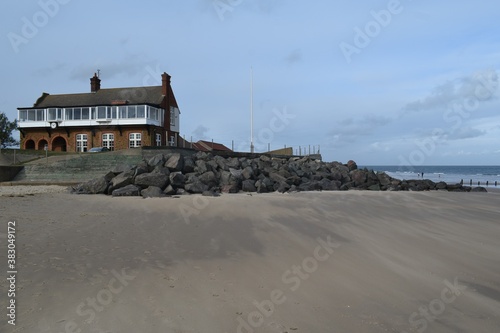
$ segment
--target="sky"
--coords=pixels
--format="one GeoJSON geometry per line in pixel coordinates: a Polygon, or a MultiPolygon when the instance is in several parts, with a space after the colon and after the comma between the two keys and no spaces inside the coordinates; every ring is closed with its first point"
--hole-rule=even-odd
{"type": "Polygon", "coordinates": [[[253,80],[253,140],[257,152],[293,146],[295,153],[320,151],[325,161],[355,161],[361,165],[500,165],[500,92],[498,75],[500,68],[500,3],[496,0],[461,1],[401,0],[335,1],[259,0],[228,0],[144,1],[50,0],[28,1],[3,0],[0,6],[1,80],[0,110],[12,120],[17,117],[17,107],[30,107],[43,92],[54,94],[90,92],[90,77],[99,69],[102,88],[130,87],[161,84],[161,73],[166,72],[172,76],[172,85],[181,113],[180,134],[190,140],[214,140],[240,151],[249,151],[251,135],[251,90],[253,80]]]}

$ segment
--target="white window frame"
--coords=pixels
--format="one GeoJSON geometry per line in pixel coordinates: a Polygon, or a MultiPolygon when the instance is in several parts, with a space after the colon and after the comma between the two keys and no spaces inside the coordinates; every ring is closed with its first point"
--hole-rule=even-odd
{"type": "Polygon", "coordinates": [[[79,152],[86,152],[88,148],[88,135],[86,134],[76,134],[76,151],[79,152]]]}
{"type": "Polygon", "coordinates": [[[161,143],[162,137],[160,133],[156,133],[155,140],[156,138],[156,146],[160,146],[162,145],[161,143]]]}
{"type": "Polygon", "coordinates": [[[114,133],[104,133],[102,136],[102,147],[105,147],[112,151],[114,151],[114,141],[115,143],[114,137],[114,133]]]}
{"type": "Polygon", "coordinates": [[[136,148],[141,147],[142,143],[142,133],[130,133],[129,136],[129,148],[136,148]]]}

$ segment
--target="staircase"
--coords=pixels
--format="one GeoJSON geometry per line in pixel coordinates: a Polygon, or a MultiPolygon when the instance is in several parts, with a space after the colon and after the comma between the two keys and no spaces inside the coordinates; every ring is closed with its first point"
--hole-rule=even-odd
{"type": "Polygon", "coordinates": [[[47,159],[43,158],[25,164],[23,170],[14,178],[13,183],[49,183],[53,184],[58,183],[62,184],[67,183],[77,183],[95,178],[104,175],[119,165],[135,165],[142,161],[142,156],[141,149],[132,149],[112,152],[71,154],[57,156],[52,156],[47,159]]]}

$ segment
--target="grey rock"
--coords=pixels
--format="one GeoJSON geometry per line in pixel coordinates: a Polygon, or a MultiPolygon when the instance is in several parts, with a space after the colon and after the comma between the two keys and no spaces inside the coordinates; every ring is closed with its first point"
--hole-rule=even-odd
{"type": "Polygon", "coordinates": [[[356,162],[352,161],[354,160],[350,160],[347,162],[347,166],[350,172],[351,171],[358,169],[356,162]]]}
{"type": "Polygon", "coordinates": [[[172,186],[176,188],[183,187],[185,182],[185,176],[180,172],[172,172],[169,177],[170,183],[172,186]]]}
{"type": "Polygon", "coordinates": [[[203,160],[197,160],[195,163],[195,170],[198,174],[202,174],[207,172],[208,171],[209,171],[207,164],[207,162],[203,160]]]}
{"type": "Polygon", "coordinates": [[[482,187],[475,187],[471,189],[471,192],[488,192],[486,188],[482,187]]]}
{"type": "Polygon", "coordinates": [[[153,170],[155,167],[164,165],[165,161],[165,158],[163,154],[158,154],[149,159],[148,164],[151,170],[153,170]]]}
{"type": "Polygon", "coordinates": [[[231,168],[229,168],[229,172],[230,172],[233,178],[237,179],[241,179],[242,177],[242,170],[238,170],[231,168]]]}
{"type": "Polygon", "coordinates": [[[165,163],[165,167],[166,167],[171,171],[173,172],[182,171],[184,166],[184,160],[183,156],[179,153],[173,153],[165,163]]]}
{"type": "Polygon", "coordinates": [[[184,189],[190,193],[203,193],[203,192],[208,190],[209,188],[209,186],[203,183],[198,179],[194,179],[194,181],[190,183],[186,183],[184,186],[184,189]]]}
{"type": "Polygon", "coordinates": [[[192,157],[188,156],[185,156],[184,159],[184,164],[183,173],[187,174],[188,173],[194,172],[195,168],[195,163],[192,157]]]}
{"type": "Polygon", "coordinates": [[[139,196],[141,191],[141,188],[135,185],[131,184],[126,186],[112,191],[112,196],[116,197],[119,196],[139,196]]]}
{"type": "Polygon", "coordinates": [[[366,183],[368,179],[367,172],[363,170],[362,170],[357,169],[350,172],[350,176],[356,187],[366,183]]]}
{"type": "Polygon", "coordinates": [[[213,191],[204,191],[202,194],[202,196],[216,197],[220,196],[220,194],[213,191]]]}
{"type": "Polygon", "coordinates": [[[174,195],[177,193],[176,189],[173,188],[172,185],[168,185],[163,192],[164,194],[169,196],[174,195]]]}
{"type": "Polygon", "coordinates": [[[447,184],[444,182],[438,182],[437,184],[436,182],[435,188],[439,190],[440,189],[447,189],[447,184]]]}
{"type": "Polygon", "coordinates": [[[256,192],[257,190],[255,186],[255,181],[249,179],[242,181],[242,190],[245,192],[256,192]]]}
{"type": "Polygon", "coordinates": [[[217,185],[217,180],[215,175],[213,171],[208,171],[199,176],[199,180],[204,184],[206,184],[209,188],[213,187],[217,185]]]}
{"type": "Polygon", "coordinates": [[[325,178],[319,181],[319,185],[320,185],[322,190],[329,191],[336,191],[340,189],[340,185],[341,183],[337,181],[333,181],[325,178]]]}
{"type": "Polygon", "coordinates": [[[134,184],[141,187],[142,188],[147,188],[151,186],[156,186],[163,189],[167,186],[169,179],[165,174],[161,173],[150,172],[152,173],[148,173],[142,174],[140,175],[135,178],[134,184]]]}
{"type": "Polygon", "coordinates": [[[145,198],[155,198],[164,197],[165,195],[160,187],[155,186],[151,186],[146,189],[143,189],[141,192],[142,197],[145,198]]]}
{"type": "Polygon", "coordinates": [[[120,188],[124,187],[130,184],[132,184],[133,180],[133,175],[128,172],[125,172],[118,175],[111,180],[110,193],[114,190],[120,188]]]}
{"type": "Polygon", "coordinates": [[[105,177],[99,177],[86,182],[80,184],[76,187],[73,189],[73,193],[80,194],[105,194],[109,186],[109,182],[107,181],[105,177]]]}
{"type": "Polygon", "coordinates": [[[245,180],[250,179],[252,179],[254,174],[252,167],[248,166],[241,171],[241,175],[245,180]]]}
{"type": "Polygon", "coordinates": [[[110,171],[117,175],[124,172],[130,171],[136,168],[135,167],[135,166],[127,164],[121,164],[116,166],[110,171]]]}
{"type": "Polygon", "coordinates": [[[289,191],[291,187],[292,186],[285,182],[278,182],[280,183],[275,183],[274,188],[277,191],[281,193],[283,193],[289,191]]]}

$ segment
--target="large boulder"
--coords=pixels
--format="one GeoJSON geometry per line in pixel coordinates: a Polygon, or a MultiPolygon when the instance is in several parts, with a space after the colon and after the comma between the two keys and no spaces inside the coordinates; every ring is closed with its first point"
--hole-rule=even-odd
{"type": "Polygon", "coordinates": [[[80,184],[74,188],[73,189],[73,193],[80,194],[105,194],[109,186],[109,182],[106,177],[98,177],[100,178],[93,179],[91,180],[80,184]]]}
{"type": "Polygon", "coordinates": [[[213,171],[207,171],[198,177],[201,182],[206,185],[210,188],[217,186],[217,180],[215,175],[213,171]]]}
{"type": "Polygon", "coordinates": [[[126,186],[112,191],[112,196],[116,197],[121,196],[140,196],[141,190],[142,189],[138,186],[131,184],[126,186]]]}
{"type": "Polygon", "coordinates": [[[110,186],[107,194],[111,194],[115,189],[118,189],[124,187],[133,183],[133,179],[134,179],[132,171],[127,171],[129,172],[124,172],[120,174],[113,178],[112,178],[110,186]]]}
{"type": "Polygon", "coordinates": [[[168,159],[165,163],[165,167],[167,167],[170,171],[174,172],[183,171],[184,165],[184,160],[183,156],[179,153],[173,153],[168,159]]]}
{"type": "Polygon", "coordinates": [[[163,189],[167,186],[169,179],[165,174],[161,173],[151,172],[152,173],[148,173],[142,174],[140,175],[135,178],[134,184],[141,187],[142,188],[147,188],[151,186],[155,186],[160,188],[163,189]]]}
{"type": "Polygon", "coordinates": [[[242,190],[245,192],[256,192],[257,190],[255,186],[255,181],[250,179],[249,179],[242,181],[242,190]]]}
{"type": "Polygon", "coordinates": [[[177,188],[182,188],[184,187],[185,179],[185,175],[180,172],[172,172],[169,177],[170,184],[174,187],[177,188]]]}
{"type": "Polygon", "coordinates": [[[350,176],[352,180],[353,183],[354,181],[354,186],[360,186],[366,183],[368,178],[367,172],[363,170],[356,169],[350,172],[350,176]]]}
{"type": "Polygon", "coordinates": [[[352,160],[350,160],[347,162],[347,166],[350,172],[351,171],[358,169],[356,162],[352,160]]]}
{"type": "Polygon", "coordinates": [[[201,182],[201,180],[197,178],[191,180],[193,181],[189,183],[187,183],[184,185],[184,189],[190,193],[202,193],[208,190],[209,190],[209,186],[201,182]]]}
{"type": "Polygon", "coordinates": [[[141,192],[142,197],[145,198],[155,198],[164,197],[165,195],[160,187],[155,186],[151,186],[146,189],[143,189],[141,192]]]}
{"type": "Polygon", "coordinates": [[[148,164],[150,168],[150,170],[154,170],[153,169],[158,166],[163,166],[165,162],[165,158],[163,154],[158,154],[149,159],[148,164]]]}
{"type": "Polygon", "coordinates": [[[209,170],[208,167],[207,162],[204,160],[197,160],[195,163],[195,170],[198,174],[202,174],[208,171],[209,170]]]}
{"type": "Polygon", "coordinates": [[[183,173],[185,174],[189,173],[194,172],[195,168],[195,163],[192,157],[190,156],[185,156],[184,159],[184,164],[183,173]]]}

